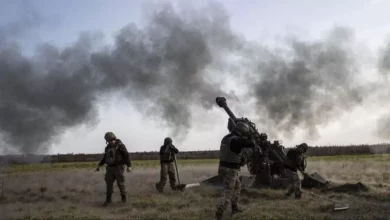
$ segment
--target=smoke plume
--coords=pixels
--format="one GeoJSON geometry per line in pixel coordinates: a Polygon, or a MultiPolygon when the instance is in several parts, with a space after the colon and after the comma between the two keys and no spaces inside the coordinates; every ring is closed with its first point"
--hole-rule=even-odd
{"type": "MultiPolygon", "coordinates": [[[[386,81],[382,85],[381,89],[383,95],[379,100],[385,102],[381,105],[387,106],[389,102],[390,98],[390,94],[388,84],[387,82],[390,71],[390,41],[388,41],[386,45],[380,50],[379,55],[378,65],[378,69],[386,81]]],[[[390,139],[390,113],[386,113],[381,115],[378,119],[377,123],[376,132],[377,136],[383,139],[390,139]]]]}
{"type": "Polygon", "coordinates": [[[71,46],[63,48],[48,44],[39,45],[34,56],[29,57],[24,54],[18,44],[12,41],[12,30],[18,30],[14,23],[0,30],[0,132],[6,143],[14,149],[27,153],[38,153],[45,152],[61,133],[75,126],[86,124],[94,124],[98,122],[96,105],[102,98],[115,94],[124,94],[145,116],[162,121],[175,132],[185,136],[191,126],[191,106],[200,105],[207,109],[216,106],[215,97],[220,96],[231,97],[233,91],[222,91],[221,87],[228,77],[236,77],[248,83],[239,85],[249,89],[244,99],[254,98],[261,117],[260,121],[271,125],[270,129],[292,136],[297,128],[305,129],[312,136],[317,135],[317,127],[335,119],[342,113],[350,110],[364,101],[366,90],[356,83],[359,69],[354,52],[354,35],[348,28],[336,27],[322,40],[307,42],[295,39],[288,42],[287,48],[272,50],[259,43],[249,42],[230,29],[229,15],[219,3],[211,3],[206,7],[196,10],[176,11],[168,4],[159,5],[148,19],[148,23],[141,28],[134,24],[129,24],[121,29],[115,40],[113,45],[105,45],[99,33],[87,32],[81,33],[79,39],[71,46]],[[229,74],[232,68],[236,74],[229,74]]]}
{"type": "Polygon", "coordinates": [[[6,43],[8,39],[8,32],[3,32],[0,55],[0,130],[8,144],[26,153],[45,152],[57,135],[67,129],[81,124],[96,123],[96,103],[99,97],[118,92],[126,93],[131,100],[142,111],[162,119],[176,132],[186,133],[190,127],[191,112],[190,107],[194,104],[200,104],[209,109],[214,103],[215,97],[219,95],[228,95],[204,77],[207,68],[212,68],[211,64],[219,55],[227,50],[223,41],[230,35],[229,30],[219,20],[225,15],[210,7],[208,16],[193,12],[193,16],[186,16],[175,11],[169,5],[165,5],[151,17],[148,25],[142,29],[131,23],[120,30],[112,47],[98,47],[100,35],[92,33],[82,33],[77,41],[72,46],[62,49],[48,44],[39,46],[36,53],[32,58],[24,56],[18,45],[6,43]]]}
{"type": "Polygon", "coordinates": [[[310,42],[304,42],[297,39],[292,39],[289,44],[289,49],[282,51],[268,51],[268,58],[256,62],[256,80],[252,85],[252,93],[256,99],[258,109],[265,113],[264,117],[275,131],[283,133],[288,136],[292,136],[297,128],[301,128],[307,131],[310,136],[314,137],[318,135],[316,126],[325,124],[331,120],[340,113],[351,109],[363,101],[364,90],[354,84],[359,70],[353,53],[354,45],[353,31],[342,27],[335,27],[328,36],[321,40],[310,42]]]}

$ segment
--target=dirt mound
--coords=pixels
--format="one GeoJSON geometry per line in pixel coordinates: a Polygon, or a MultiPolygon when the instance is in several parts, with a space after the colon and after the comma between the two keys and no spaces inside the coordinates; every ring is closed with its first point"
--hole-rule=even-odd
{"type": "Polygon", "coordinates": [[[337,186],[324,189],[321,190],[321,192],[329,192],[346,193],[352,193],[365,192],[369,191],[368,187],[367,187],[363,184],[361,182],[357,182],[359,183],[353,184],[349,183],[337,186]]]}

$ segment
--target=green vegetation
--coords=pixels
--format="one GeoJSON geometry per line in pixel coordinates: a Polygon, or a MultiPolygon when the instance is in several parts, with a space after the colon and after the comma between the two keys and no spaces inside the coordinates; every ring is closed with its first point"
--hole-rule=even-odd
{"type": "MultiPolygon", "coordinates": [[[[74,169],[94,169],[98,162],[73,162],[51,163],[27,164],[12,164],[2,169],[4,173],[16,173],[27,172],[50,171],[54,171],[74,169]]],[[[390,162],[390,154],[378,154],[376,155],[368,154],[366,155],[349,155],[327,156],[322,156],[308,157],[308,161],[352,161],[367,160],[381,162],[390,162]]],[[[210,165],[218,163],[218,159],[178,159],[178,165],[182,166],[193,165],[210,165]]],[[[141,168],[159,167],[159,160],[135,160],[131,162],[134,169],[141,168]]]]}
{"type": "Polygon", "coordinates": [[[362,155],[347,155],[327,156],[318,156],[308,157],[308,160],[311,161],[317,161],[321,160],[332,161],[349,161],[364,160],[388,162],[390,161],[390,154],[364,154],[362,155]]]}

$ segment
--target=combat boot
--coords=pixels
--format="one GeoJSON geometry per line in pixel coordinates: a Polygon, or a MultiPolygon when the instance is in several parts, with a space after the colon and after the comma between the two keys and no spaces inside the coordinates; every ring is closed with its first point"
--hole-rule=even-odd
{"type": "Polygon", "coordinates": [[[124,203],[128,202],[127,201],[126,195],[122,195],[121,198],[122,196],[122,202],[124,203]]]}
{"type": "Polygon", "coordinates": [[[223,212],[217,211],[215,215],[215,220],[223,220],[223,212]]]}
{"type": "Polygon", "coordinates": [[[296,194],[295,192],[295,199],[301,199],[301,192],[297,192],[296,194]]]}
{"type": "Polygon", "coordinates": [[[238,206],[239,205],[232,205],[232,215],[244,212],[246,210],[244,209],[243,208],[238,206]]]}
{"type": "Polygon", "coordinates": [[[103,204],[103,206],[106,206],[112,202],[111,197],[111,196],[112,195],[108,196],[107,195],[106,200],[103,204]]]}
{"type": "Polygon", "coordinates": [[[157,182],[155,185],[156,190],[160,193],[164,192],[163,191],[159,186],[159,185],[157,182]]]}
{"type": "Polygon", "coordinates": [[[294,191],[290,190],[284,194],[284,197],[287,198],[291,196],[293,192],[294,191]]]}

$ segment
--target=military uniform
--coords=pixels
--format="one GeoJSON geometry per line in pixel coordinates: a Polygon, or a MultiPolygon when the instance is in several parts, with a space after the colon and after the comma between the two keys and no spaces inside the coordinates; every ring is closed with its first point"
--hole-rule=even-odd
{"type": "MultiPolygon", "coordinates": [[[[233,132],[224,137],[221,142],[220,151],[220,160],[219,164],[218,175],[222,177],[223,185],[223,190],[220,198],[217,204],[216,219],[222,219],[223,214],[227,209],[229,204],[231,204],[232,214],[234,214],[243,211],[238,205],[241,188],[241,183],[239,179],[239,170],[243,163],[242,150],[244,148],[252,148],[255,146],[253,141],[249,139],[239,137],[233,132]]],[[[237,126],[241,126],[245,127],[246,124],[241,123],[237,123],[237,126]]],[[[250,129],[246,127],[246,129],[250,129]]]]}
{"type": "Polygon", "coordinates": [[[175,190],[177,189],[176,184],[176,179],[174,163],[175,154],[178,154],[178,150],[172,143],[172,139],[168,137],[164,141],[164,145],[160,147],[160,163],[161,167],[160,174],[160,181],[156,184],[156,188],[159,192],[163,192],[163,190],[165,186],[168,179],[167,177],[169,176],[169,181],[171,189],[175,190]]]}
{"type": "Polygon", "coordinates": [[[286,167],[285,173],[288,178],[289,182],[289,186],[287,191],[285,195],[287,197],[291,196],[293,192],[294,194],[297,199],[301,198],[301,182],[298,175],[297,171],[300,170],[298,171],[304,172],[305,166],[305,159],[303,155],[304,151],[305,153],[307,149],[307,144],[303,143],[304,144],[299,145],[294,149],[290,149],[287,153],[287,158],[290,160],[292,167],[286,167]]]}
{"type": "Polygon", "coordinates": [[[105,136],[105,138],[108,143],[105,149],[105,152],[96,170],[99,171],[99,167],[107,163],[105,176],[106,188],[106,200],[104,204],[105,205],[112,202],[113,184],[116,180],[122,198],[122,202],[126,202],[126,195],[125,178],[124,173],[125,169],[124,165],[127,165],[127,171],[130,172],[131,168],[131,161],[126,147],[121,140],[116,138],[112,132],[108,132],[105,136]]]}

